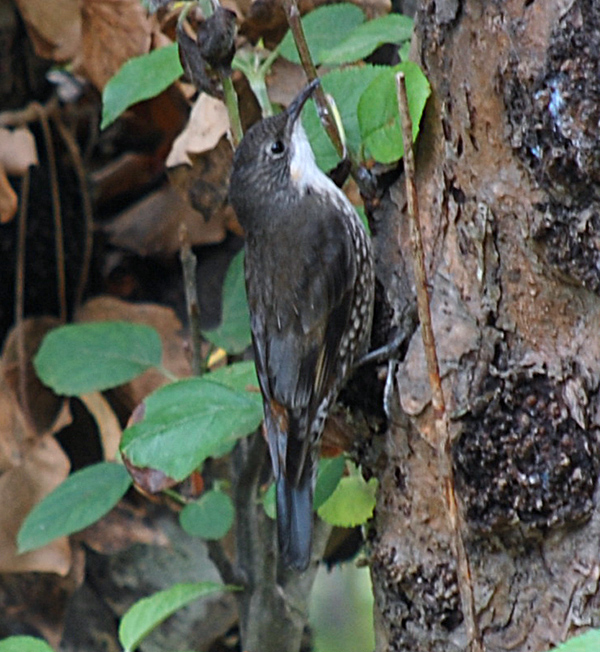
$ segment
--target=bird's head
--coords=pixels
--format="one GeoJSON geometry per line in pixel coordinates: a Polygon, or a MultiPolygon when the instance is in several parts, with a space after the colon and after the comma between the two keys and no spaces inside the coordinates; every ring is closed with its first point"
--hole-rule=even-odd
{"type": "Polygon", "coordinates": [[[304,105],[319,83],[318,78],[306,86],[283,112],[277,115],[263,120],[250,128],[237,148],[234,158],[229,193],[230,200],[242,225],[246,229],[252,226],[251,222],[257,215],[264,216],[264,203],[273,202],[275,206],[302,194],[314,175],[322,175],[315,162],[314,156],[299,118],[304,105]]]}

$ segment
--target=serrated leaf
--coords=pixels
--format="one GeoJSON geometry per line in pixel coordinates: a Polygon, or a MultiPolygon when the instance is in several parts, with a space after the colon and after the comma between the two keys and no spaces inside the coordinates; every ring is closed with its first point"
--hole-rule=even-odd
{"type": "Polygon", "coordinates": [[[342,454],[334,458],[322,458],[319,462],[319,466],[316,485],[315,488],[313,506],[315,511],[318,511],[319,507],[325,503],[333,493],[338,485],[345,469],[346,461],[342,454]]]}
{"type": "Polygon", "coordinates": [[[104,88],[102,100],[102,116],[101,129],[105,128],[113,122],[129,107],[139,102],[156,96],[178,79],[183,73],[178,54],[177,43],[173,43],[144,55],[130,59],[119,70],[108,82],[104,88]]]}
{"type": "Polygon", "coordinates": [[[53,652],[51,646],[42,639],[30,636],[11,636],[0,641],[0,652],[53,652]]]}
{"type": "Polygon", "coordinates": [[[43,546],[56,538],[77,532],[97,521],[112,509],[128,490],[131,484],[131,479],[126,469],[121,465],[108,462],[101,462],[78,471],[69,476],[66,480],[34,507],[25,520],[18,534],[17,541],[19,552],[23,553],[43,546]]]}
{"type": "Polygon", "coordinates": [[[191,535],[200,537],[207,540],[214,540],[219,539],[226,535],[233,523],[235,512],[231,498],[226,494],[220,491],[213,490],[203,494],[200,499],[185,506],[179,516],[180,523],[183,529],[191,535]]]}
{"type": "MultiPolygon", "coordinates": [[[[313,62],[318,65],[321,61],[321,53],[329,48],[332,42],[338,42],[342,40],[358,25],[364,21],[364,15],[361,9],[355,5],[347,3],[323,6],[312,11],[302,18],[302,24],[313,62]]],[[[293,63],[300,63],[300,61],[291,31],[289,29],[279,47],[279,54],[293,63]]]]}
{"type": "Polygon", "coordinates": [[[358,118],[362,140],[374,159],[382,163],[391,163],[400,159],[404,153],[397,96],[395,75],[401,71],[405,73],[409,109],[413,125],[413,141],[418,134],[421,117],[427,100],[430,94],[430,85],[420,68],[414,62],[405,62],[386,70],[376,77],[363,92],[358,103],[358,118]]]}
{"type": "Polygon", "coordinates": [[[216,329],[204,332],[205,337],[215,345],[226,350],[230,354],[242,353],[251,344],[250,320],[246,294],[244,271],[244,254],[243,249],[234,257],[229,266],[223,286],[222,324],[216,329]]]}
{"type": "MultiPolygon", "coordinates": [[[[360,67],[351,67],[335,70],[321,77],[321,83],[325,92],[333,96],[342,120],[346,136],[346,147],[356,157],[361,150],[361,136],[357,113],[358,103],[364,91],[375,78],[389,68],[382,66],[365,65],[360,67]]],[[[339,158],[327,135],[322,127],[313,102],[308,102],[303,112],[302,120],[316,158],[317,163],[322,170],[330,170],[338,164],[339,158]]]]}
{"type": "Polygon", "coordinates": [[[260,393],[236,390],[209,379],[215,374],[209,374],[200,378],[192,378],[176,382],[160,388],[145,399],[145,412],[143,420],[124,430],[121,446],[122,453],[134,466],[155,468],[177,480],[183,480],[208,457],[222,456],[231,450],[237,440],[255,430],[262,420],[262,401],[260,393]]]}
{"type": "Polygon", "coordinates": [[[597,652],[600,648],[600,630],[597,629],[589,631],[582,635],[575,637],[560,645],[555,650],[555,652],[597,652]]]}
{"type": "Polygon", "coordinates": [[[377,479],[371,478],[367,484],[359,473],[341,479],[336,489],[330,497],[318,510],[318,515],[329,524],[341,527],[353,527],[365,523],[372,515],[375,504],[375,494],[377,486],[377,479]]]}
{"type": "Polygon", "coordinates": [[[197,599],[221,592],[237,590],[236,587],[209,582],[175,584],[170,588],[143,599],[134,604],[124,615],[119,626],[119,639],[126,652],[131,652],[137,648],[143,639],[165,620],[179,609],[197,599]]]}
{"type": "Polygon", "coordinates": [[[340,43],[321,52],[321,63],[328,65],[336,65],[355,62],[368,56],[377,48],[386,43],[392,43],[399,44],[411,38],[413,27],[413,20],[407,16],[396,14],[390,14],[363,23],[354,28],[340,43]]]}
{"type": "Polygon", "coordinates": [[[46,336],[34,360],[35,369],[41,380],[58,394],[72,396],[95,391],[101,391],[128,382],[150,368],[160,365],[162,356],[162,345],[158,333],[148,325],[107,321],[68,325],[53,330],[46,336]]]}

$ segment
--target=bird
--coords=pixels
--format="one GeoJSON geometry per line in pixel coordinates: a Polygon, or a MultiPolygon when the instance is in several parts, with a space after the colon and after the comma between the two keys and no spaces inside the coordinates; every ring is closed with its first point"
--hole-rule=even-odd
{"type": "Polygon", "coordinates": [[[313,497],[321,437],[328,414],[355,364],[368,348],[373,314],[374,290],[374,262],[371,242],[357,213],[343,191],[318,167],[299,115],[319,83],[318,77],[304,88],[282,113],[260,120],[247,131],[234,155],[228,198],[245,233],[245,279],[255,362],[264,410],[263,420],[276,486],[277,524],[279,554],[286,567],[302,572],[308,567],[312,555],[313,497]]]}

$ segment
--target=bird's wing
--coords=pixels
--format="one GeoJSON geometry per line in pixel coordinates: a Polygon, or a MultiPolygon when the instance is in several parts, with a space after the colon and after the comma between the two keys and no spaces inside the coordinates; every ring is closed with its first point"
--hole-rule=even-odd
{"type": "Polygon", "coordinates": [[[287,267],[272,266],[279,271],[272,279],[249,286],[249,302],[252,307],[252,327],[257,369],[265,404],[266,425],[274,464],[282,463],[288,477],[297,477],[302,470],[310,427],[320,404],[340,380],[337,362],[341,339],[347,327],[353,302],[356,276],[356,262],[351,239],[343,219],[335,209],[322,219],[305,227],[311,232],[302,234],[304,242],[312,242],[312,247],[285,251],[287,267]],[[295,469],[290,469],[290,459],[293,466],[300,465],[295,469]]]}

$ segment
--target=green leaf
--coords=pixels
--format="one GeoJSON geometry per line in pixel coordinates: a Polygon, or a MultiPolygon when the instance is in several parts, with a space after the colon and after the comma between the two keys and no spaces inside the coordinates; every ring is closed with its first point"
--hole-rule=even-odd
{"type": "Polygon", "coordinates": [[[162,348],[160,337],[154,329],[146,325],[123,322],[111,322],[107,321],[62,326],[50,332],[44,339],[34,361],[35,368],[41,380],[58,394],[73,396],[96,390],[101,391],[128,382],[148,369],[161,364],[162,348]]]}
{"type": "MultiPolygon", "coordinates": [[[[340,4],[323,6],[312,11],[302,18],[302,24],[312,58],[315,64],[319,64],[321,60],[321,53],[329,49],[332,43],[341,41],[358,25],[364,21],[364,15],[361,9],[351,3],[340,4]]],[[[300,61],[291,31],[289,29],[279,47],[280,54],[285,58],[295,63],[300,63],[300,61]]]]}
{"type": "Polygon", "coordinates": [[[180,523],[183,529],[191,535],[200,537],[207,540],[215,540],[225,536],[232,526],[234,518],[234,507],[230,497],[221,491],[212,490],[204,493],[198,501],[186,505],[179,515],[180,523]]]}
{"type": "Polygon", "coordinates": [[[238,590],[236,587],[209,582],[201,582],[197,583],[180,583],[137,602],[126,612],[121,621],[119,628],[119,639],[126,652],[131,652],[137,648],[142,640],[166,619],[178,610],[199,598],[226,591],[238,590]]]}
{"type": "Polygon", "coordinates": [[[211,342],[231,354],[242,353],[251,344],[250,319],[246,295],[244,271],[244,253],[242,249],[233,259],[228,269],[223,288],[222,324],[216,329],[204,332],[205,337],[211,342]]]}
{"type": "Polygon", "coordinates": [[[418,134],[421,117],[427,100],[430,94],[430,85],[420,68],[414,62],[404,62],[383,72],[373,80],[362,94],[358,103],[358,118],[362,140],[374,159],[382,163],[389,163],[399,160],[404,154],[398,106],[395,76],[400,71],[405,73],[409,110],[413,125],[413,141],[418,134]]]}
{"type": "Polygon", "coordinates": [[[318,515],[324,520],[334,526],[347,527],[353,527],[365,523],[372,515],[375,504],[375,494],[378,480],[371,478],[367,484],[359,473],[341,479],[336,489],[330,497],[318,510],[318,515]]]}
{"type": "Polygon", "coordinates": [[[237,440],[255,430],[262,420],[262,401],[260,393],[236,390],[210,379],[216,372],[201,377],[183,380],[162,387],[146,398],[144,419],[124,431],[121,446],[122,454],[135,466],[154,468],[177,480],[183,480],[208,457],[222,456],[231,450],[237,440]]]}
{"type": "Polygon", "coordinates": [[[0,652],[53,652],[53,650],[48,643],[42,639],[29,636],[11,636],[0,641],[0,652]]]}
{"type": "Polygon", "coordinates": [[[600,648],[600,629],[596,629],[587,632],[580,636],[575,637],[563,644],[558,646],[555,650],[555,652],[597,652],[600,648]]]}
{"type": "Polygon", "coordinates": [[[124,112],[129,107],[141,101],[149,99],[157,95],[167,88],[184,73],[179,60],[177,42],[144,55],[128,60],[108,82],[103,91],[103,103],[101,129],[106,128],[124,112]]]}
{"type": "Polygon", "coordinates": [[[274,520],[276,517],[276,487],[274,482],[272,482],[262,497],[262,503],[264,510],[268,517],[274,520]]]}
{"type": "Polygon", "coordinates": [[[322,458],[319,462],[319,466],[317,480],[314,495],[314,507],[315,511],[328,500],[335,490],[339,483],[344,471],[346,463],[344,455],[339,455],[338,457],[332,458],[322,458]]]}
{"type": "MultiPolygon", "coordinates": [[[[342,120],[346,136],[346,147],[357,158],[362,146],[361,136],[357,112],[358,103],[364,91],[382,72],[389,70],[389,67],[365,65],[360,67],[351,67],[335,70],[321,77],[321,83],[325,92],[333,96],[342,120]]],[[[322,170],[330,170],[338,164],[339,158],[327,135],[322,127],[313,102],[308,102],[303,112],[302,120],[316,158],[317,163],[322,170]]]]}
{"type": "Polygon", "coordinates": [[[25,520],[18,534],[17,541],[19,552],[23,553],[43,546],[55,539],[81,530],[100,519],[116,505],[130,487],[131,479],[127,471],[122,465],[106,462],[101,462],[78,471],[69,476],[66,480],[34,507],[25,520]]]}
{"type": "Polygon", "coordinates": [[[413,31],[413,20],[407,16],[396,14],[389,14],[363,23],[352,30],[343,41],[332,47],[321,52],[321,63],[328,65],[336,65],[355,62],[368,56],[377,48],[386,43],[392,43],[399,44],[410,39],[413,31]]]}
{"type": "Polygon", "coordinates": [[[254,361],[242,361],[221,367],[204,376],[206,380],[217,382],[230,388],[237,391],[245,391],[259,395],[259,386],[254,361]]]}

